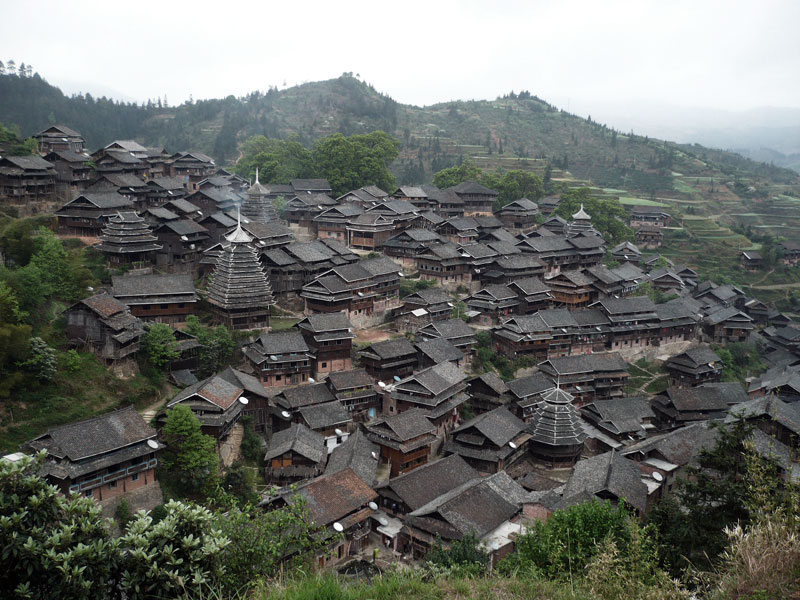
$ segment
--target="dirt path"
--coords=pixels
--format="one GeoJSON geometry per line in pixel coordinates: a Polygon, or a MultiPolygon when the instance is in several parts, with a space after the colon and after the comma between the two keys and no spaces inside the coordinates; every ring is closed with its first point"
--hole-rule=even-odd
{"type": "MultiPolygon", "coordinates": [[[[757,287],[757,284],[760,284],[764,282],[770,275],[774,273],[775,269],[773,267],[769,272],[764,275],[761,279],[756,282],[750,287],[757,287]]],[[[759,288],[757,289],[761,289],[763,288],[759,288]]]]}
{"type": "Polygon", "coordinates": [[[756,285],[746,286],[754,289],[767,290],[784,290],[789,289],[800,288],[800,281],[795,283],[782,284],[768,285],[756,285]]]}

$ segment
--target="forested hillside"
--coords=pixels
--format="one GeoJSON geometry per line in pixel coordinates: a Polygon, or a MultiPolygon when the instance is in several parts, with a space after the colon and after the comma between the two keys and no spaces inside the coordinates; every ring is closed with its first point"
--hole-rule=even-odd
{"type": "Polygon", "coordinates": [[[424,107],[401,105],[350,74],[326,81],[309,83],[283,90],[256,91],[245,97],[187,102],[177,107],[163,106],[160,101],[139,105],[84,95],[68,97],[37,74],[27,77],[0,75],[0,122],[17,126],[24,138],[52,123],[63,123],[82,132],[90,148],[98,148],[113,139],[133,138],[149,146],[163,146],[172,151],[190,149],[206,152],[222,163],[236,162],[240,144],[255,135],[284,139],[293,136],[307,148],[319,139],[338,132],[348,135],[384,130],[396,136],[402,147],[393,168],[401,183],[431,181],[434,172],[469,159],[482,168],[523,169],[543,173],[548,163],[556,169],[555,178],[562,170],[605,187],[618,187],[654,193],[673,190],[673,172],[691,175],[743,176],[766,179],[773,183],[793,183],[800,177],[794,172],[753,161],[732,153],[687,145],[680,145],[620,132],[597,122],[567,113],[527,92],[511,93],[492,101],[455,101],[424,107]]]}

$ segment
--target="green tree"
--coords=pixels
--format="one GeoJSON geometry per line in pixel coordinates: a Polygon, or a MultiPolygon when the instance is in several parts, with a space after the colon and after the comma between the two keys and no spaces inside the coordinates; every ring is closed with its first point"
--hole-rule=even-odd
{"type": "Polygon", "coordinates": [[[235,342],[231,332],[227,327],[220,325],[213,327],[202,325],[196,316],[190,314],[187,318],[187,333],[196,337],[200,345],[199,356],[200,367],[199,372],[202,377],[207,377],[223,369],[230,363],[235,347],[235,342]]]}
{"type": "Polygon", "coordinates": [[[476,576],[483,573],[487,570],[489,556],[485,549],[481,547],[480,540],[473,532],[461,538],[450,543],[449,547],[443,546],[440,539],[436,541],[427,555],[427,560],[436,565],[458,569],[476,576]]]}
{"type": "Polygon", "coordinates": [[[196,493],[209,492],[218,479],[219,459],[214,438],[201,432],[201,424],[189,407],[184,405],[177,405],[168,412],[162,434],[168,447],[163,459],[164,467],[173,475],[180,491],[187,493],[196,493]]]}
{"type": "Polygon", "coordinates": [[[517,553],[501,562],[501,572],[511,572],[517,569],[537,571],[550,578],[561,579],[584,572],[587,565],[597,554],[600,542],[607,539],[613,540],[618,548],[623,550],[631,540],[631,517],[624,506],[613,506],[610,502],[591,501],[556,511],[546,522],[536,521],[530,530],[516,539],[517,553]]]}
{"type": "Polygon", "coordinates": [[[101,517],[101,507],[89,498],[63,496],[56,487],[45,482],[37,473],[44,459],[43,454],[35,458],[26,457],[16,463],[0,459],[0,588],[6,598],[69,599],[106,598],[112,588],[116,563],[116,543],[110,538],[106,523],[101,517]]]}
{"type": "Polygon", "coordinates": [[[368,134],[353,135],[348,137],[338,134],[319,140],[312,149],[313,171],[317,176],[327,178],[335,195],[340,195],[350,190],[369,185],[375,185],[388,191],[395,187],[395,179],[389,168],[390,163],[396,158],[399,152],[399,142],[384,131],[374,131],[368,134]]]}
{"type": "Polygon", "coordinates": [[[244,585],[262,580],[271,579],[282,573],[288,573],[310,563],[313,558],[327,548],[331,540],[311,519],[308,508],[302,497],[297,496],[284,507],[266,512],[260,509],[233,507],[223,515],[218,515],[218,527],[231,542],[225,549],[223,557],[226,568],[224,578],[225,587],[236,592],[244,585]]]}
{"type": "Polygon", "coordinates": [[[235,172],[249,179],[254,180],[258,168],[259,182],[264,183],[277,183],[288,184],[292,178],[305,178],[313,176],[311,151],[304,147],[297,138],[290,138],[286,140],[271,139],[262,135],[250,138],[242,144],[241,157],[234,168],[235,172]]]}
{"type": "Polygon", "coordinates": [[[469,181],[479,181],[483,175],[481,169],[469,161],[466,161],[461,164],[441,170],[434,174],[433,182],[436,187],[443,189],[450,187],[469,181]]]}
{"type": "Polygon", "coordinates": [[[777,465],[771,460],[752,456],[748,449],[749,440],[754,427],[741,418],[732,423],[724,425],[717,423],[711,425],[718,433],[715,446],[700,450],[696,463],[687,468],[686,477],[677,482],[677,501],[660,502],[647,518],[657,527],[663,553],[674,573],[678,573],[687,566],[708,567],[728,543],[725,528],[738,523],[746,525],[752,516],[748,506],[752,484],[748,462],[757,462],[772,479],[777,480],[777,465]]]}
{"type": "Polygon", "coordinates": [[[31,327],[21,322],[28,316],[20,308],[16,295],[9,285],[4,281],[0,280],[0,397],[4,398],[10,396],[12,390],[25,378],[21,372],[13,370],[16,364],[24,360],[28,355],[30,344],[31,327]]]}
{"type": "Polygon", "coordinates": [[[55,350],[51,347],[40,337],[32,337],[30,340],[30,346],[27,359],[19,363],[19,367],[32,373],[38,380],[49,381],[55,377],[58,368],[58,364],[55,350]]]}
{"type": "Polygon", "coordinates": [[[612,246],[623,241],[634,241],[635,233],[626,223],[628,214],[624,207],[615,199],[599,199],[592,197],[590,188],[583,187],[569,190],[562,193],[560,202],[556,210],[557,214],[566,220],[570,221],[573,214],[583,205],[586,212],[590,215],[592,224],[612,246]]]}
{"type": "Polygon", "coordinates": [[[544,185],[542,179],[537,175],[523,170],[512,170],[502,174],[498,173],[491,177],[487,176],[483,178],[483,184],[499,192],[494,208],[498,210],[510,202],[523,198],[527,198],[534,201],[544,197],[544,185]]]}
{"type": "Polygon", "coordinates": [[[180,357],[180,349],[173,330],[169,325],[158,323],[153,323],[149,328],[142,340],[142,347],[147,357],[147,360],[157,369],[162,370],[169,365],[171,361],[175,360],[180,357]]]}
{"type": "Polygon", "coordinates": [[[213,514],[206,508],[173,500],[165,504],[166,516],[156,524],[146,512],[141,511],[129,522],[125,532],[119,541],[121,553],[121,586],[129,599],[174,598],[195,595],[217,585],[224,572],[222,557],[229,541],[215,525],[213,514]]]}

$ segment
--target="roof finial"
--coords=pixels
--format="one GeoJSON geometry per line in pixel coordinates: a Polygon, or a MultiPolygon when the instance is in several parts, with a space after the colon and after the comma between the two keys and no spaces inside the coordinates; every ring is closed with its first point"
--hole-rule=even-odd
{"type": "Polygon", "coordinates": [[[242,229],[241,222],[241,216],[240,205],[237,205],[237,227],[235,231],[225,236],[225,240],[232,242],[251,242],[253,238],[247,233],[242,229]]]}
{"type": "Polygon", "coordinates": [[[256,185],[259,185],[259,171],[258,167],[256,167],[255,182],[256,185]]]}

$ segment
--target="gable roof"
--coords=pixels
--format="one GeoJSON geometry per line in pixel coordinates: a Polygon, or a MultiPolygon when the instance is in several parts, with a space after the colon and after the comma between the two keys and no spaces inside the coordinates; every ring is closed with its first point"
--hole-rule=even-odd
{"type": "Polygon", "coordinates": [[[324,437],[302,424],[292,423],[289,428],[273,433],[270,444],[265,456],[266,462],[290,451],[295,452],[317,464],[323,463],[327,455],[324,437]]]}
{"type": "Polygon", "coordinates": [[[564,490],[564,499],[583,492],[594,494],[609,492],[618,498],[624,499],[641,513],[646,512],[648,488],[641,480],[641,472],[637,464],[612,450],[612,451],[578,462],[564,490]]]}
{"type": "Polygon", "coordinates": [[[296,495],[304,498],[312,519],[318,526],[329,526],[366,505],[377,497],[377,493],[356,474],[354,470],[349,468],[329,474],[325,474],[297,490],[296,495]]]}
{"type": "Polygon", "coordinates": [[[480,477],[479,473],[468,464],[458,455],[451,455],[434,462],[430,462],[415,469],[392,479],[380,486],[378,490],[390,490],[400,498],[412,511],[420,508],[436,498],[470,481],[480,477]]]}
{"type": "Polygon", "coordinates": [[[138,413],[132,405],[122,409],[85,420],[49,429],[46,433],[35,438],[29,443],[36,449],[46,449],[49,455],[59,458],[64,458],[74,462],[86,459],[155,438],[156,432],[138,413]]]}
{"type": "Polygon", "coordinates": [[[379,459],[380,448],[370,441],[361,429],[357,429],[346,441],[336,447],[329,456],[325,473],[330,474],[350,468],[367,484],[372,484],[375,480],[379,459]]]}

